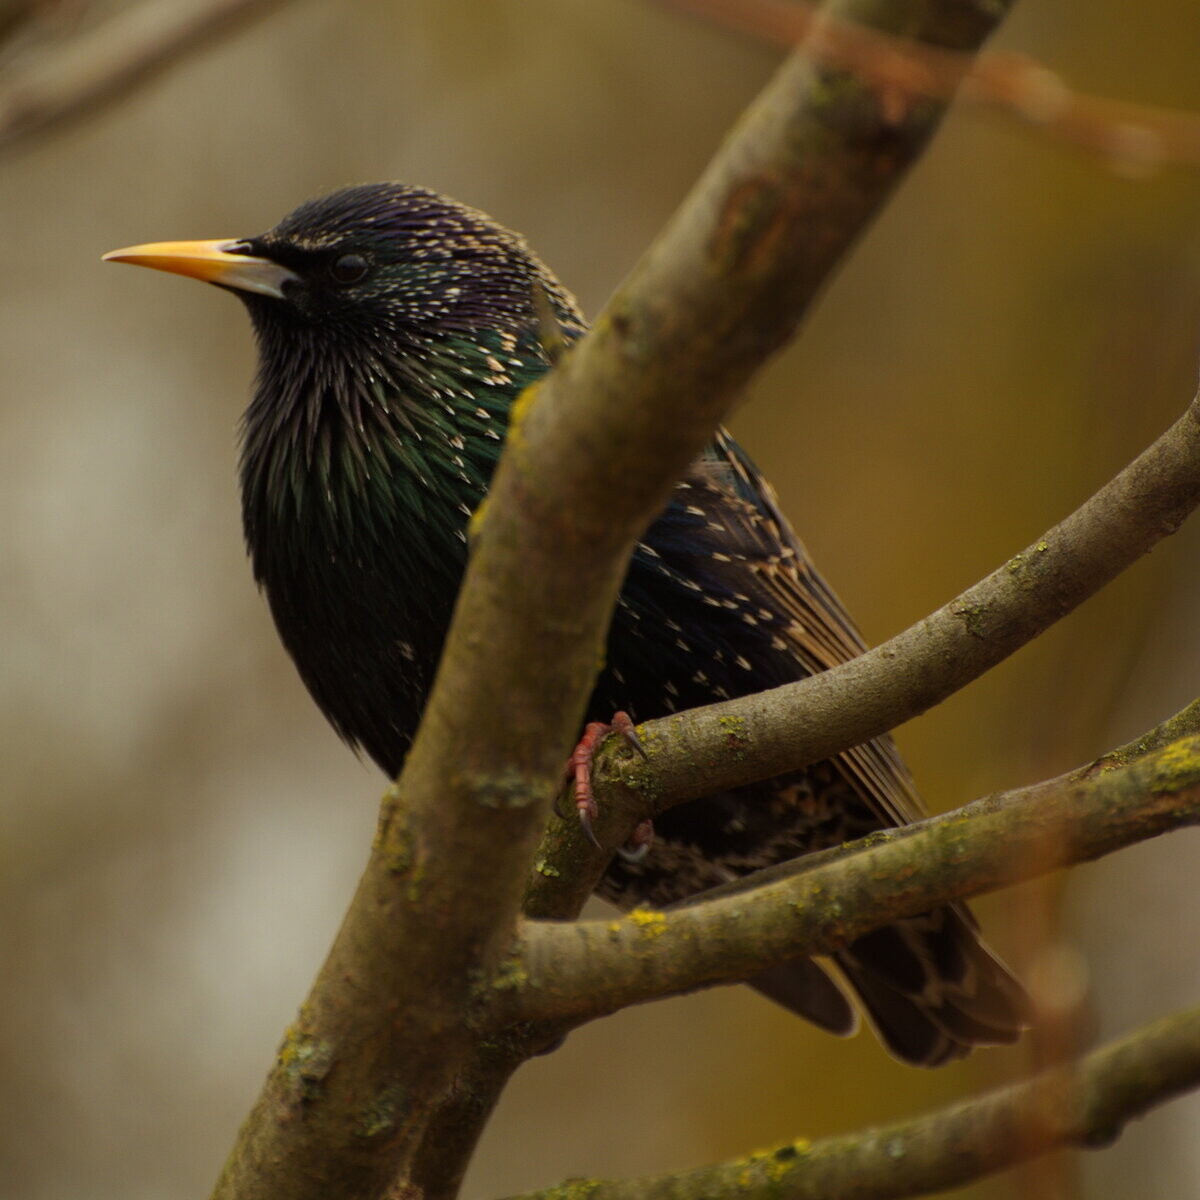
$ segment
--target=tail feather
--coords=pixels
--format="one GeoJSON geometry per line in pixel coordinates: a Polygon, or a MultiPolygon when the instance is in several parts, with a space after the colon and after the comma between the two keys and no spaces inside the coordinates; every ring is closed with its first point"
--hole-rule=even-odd
{"type": "Polygon", "coordinates": [[[883,1044],[895,1057],[908,1064],[926,1067],[936,1067],[965,1056],[973,1045],[947,1033],[931,1020],[928,1013],[922,1006],[869,972],[847,967],[846,974],[860,1001],[869,1021],[883,1044]]]}
{"type": "Polygon", "coordinates": [[[836,1036],[848,1036],[856,1032],[858,1025],[857,1014],[839,986],[816,961],[810,958],[798,958],[782,963],[748,979],[748,983],[763,995],[836,1036]]]}
{"type": "MultiPolygon", "coordinates": [[[[864,936],[834,956],[837,966],[858,997],[868,1019],[891,1054],[912,1065],[935,1067],[966,1055],[975,1046],[1013,1043],[1030,1021],[1030,1002],[1023,988],[979,938],[972,918],[963,906],[953,905],[885,927],[864,936]]],[[[789,1009],[836,1033],[853,1032],[853,1021],[829,1019],[840,1010],[825,994],[836,985],[810,960],[794,960],[749,981],[753,986],[789,1009]],[[812,982],[819,971],[825,985],[812,982]]],[[[838,997],[845,1009],[850,1008],[844,997],[838,997]]]]}

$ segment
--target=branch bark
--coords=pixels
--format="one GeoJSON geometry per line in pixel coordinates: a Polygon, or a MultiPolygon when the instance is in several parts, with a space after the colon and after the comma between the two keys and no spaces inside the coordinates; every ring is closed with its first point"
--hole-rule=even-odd
{"type": "Polygon", "coordinates": [[[624,1180],[581,1180],[508,1200],[755,1200],[825,1200],[833,1196],[867,1200],[899,1200],[959,1186],[1061,1147],[1099,1148],[1111,1144],[1129,1121],[1200,1084],[1200,1013],[1199,1009],[1164,1018],[1087,1055],[1077,1064],[913,1120],[811,1143],[803,1139],[733,1161],[679,1173],[624,1180]]]}
{"type": "Polygon", "coordinates": [[[1162,436],[1070,516],[940,610],[857,659],[806,680],[738,701],[725,702],[648,724],[640,729],[651,760],[646,768],[623,763],[622,774],[628,785],[670,795],[661,807],[819,761],[920,715],[1045,631],[1177,529],[1200,502],[1200,401],[1198,397],[1162,436]],[[669,789],[654,785],[659,774],[670,781],[669,789]]]}
{"type": "MultiPolygon", "coordinates": [[[[792,957],[831,953],[871,930],[936,907],[1092,859],[1168,831],[1200,823],[1200,736],[1191,735],[1129,759],[1108,758],[1053,780],[976,801],[950,813],[897,830],[883,831],[831,852],[781,865],[755,886],[755,875],[667,913],[638,910],[609,921],[528,924],[523,948],[514,955],[503,1010],[510,1022],[556,1019],[575,1025],[633,1004],[719,983],[736,982],[792,957]]],[[[1173,728],[1200,722],[1199,703],[1174,719],[1173,728]]]]}

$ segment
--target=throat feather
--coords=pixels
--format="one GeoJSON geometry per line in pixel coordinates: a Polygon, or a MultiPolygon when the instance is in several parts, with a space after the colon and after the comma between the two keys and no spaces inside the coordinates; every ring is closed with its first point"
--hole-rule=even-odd
{"type": "Polygon", "coordinates": [[[411,554],[430,568],[440,561],[459,572],[465,559],[466,520],[484,497],[501,448],[501,439],[483,436],[480,429],[503,428],[506,412],[457,398],[423,403],[403,392],[387,392],[378,383],[349,400],[344,396],[297,397],[286,422],[257,420],[254,404],[246,416],[242,457],[243,511],[247,541],[260,582],[270,576],[279,556],[350,554],[365,560],[411,554]]]}

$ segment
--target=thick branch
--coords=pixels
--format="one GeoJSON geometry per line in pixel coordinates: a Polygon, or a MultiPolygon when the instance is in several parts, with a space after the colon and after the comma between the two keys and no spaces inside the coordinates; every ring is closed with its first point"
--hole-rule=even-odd
{"type": "Polygon", "coordinates": [[[921,1118],[813,1143],[801,1140],[723,1164],[672,1174],[626,1180],[585,1180],[525,1195],[512,1200],[699,1200],[826,1200],[833,1196],[867,1200],[899,1200],[968,1183],[1059,1147],[1099,1148],[1111,1144],[1129,1121],[1200,1084],[1200,1009],[1167,1017],[1089,1054],[1070,1070],[1047,1074],[921,1118]]]}
{"type": "Polygon", "coordinates": [[[172,66],[179,60],[280,7],[285,0],[147,0],[119,13],[91,31],[71,38],[64,45],[42,55],[20,70],[11,72],[0,89],[0,148],[5,148],[23,138],[80,115],[89,115],[172,66]]]}
{"type": "Polygon", "coordinates": [[[531,924],[512,974],[524,982],[509,993],[509,1020],[568,1019],[577,1023],[641,1001],[744,978],[790,957],[834,952],[872,929],[932,908],[1094,858],[1173,829],[1200,823],[1200,736],[1188,736],[1122,764],[1110,759],[1051,781],[977,801],[958,810],[899,830],[874,834],[813,866],[803,861],[776,871],[771,881],[754,888],[753,876],[719,897],[663,913],[638,910],[612,921],[531,924]]]}

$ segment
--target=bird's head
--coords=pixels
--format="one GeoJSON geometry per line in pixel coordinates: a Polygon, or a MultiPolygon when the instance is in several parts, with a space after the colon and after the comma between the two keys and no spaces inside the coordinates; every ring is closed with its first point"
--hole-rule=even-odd
{"type": "Polygon", "coordinates": [[[346,342],[373,358],[381,341],[411,344],[457,336],[476,337],[485,332],[521,336],[537,325],[539,306],[536,290],[542,289],[559,321],[576,325],[579,317],[572,300],[520,238],[478,211],[426,190],[392,182],[347,188],[301,205],[266,234],[242,239],[154,243],[110,252],[104,260],[133,263],[199,279],[234,291],[245,301],[261,337],[268,339],[290,331],[303,337],[346,342]]]}
{"type": "MultiPolygon", "coordinates": [[[[572,298],[519,238],[480,212],[424,189],[386,183],[348,188],[304,204],[263,235],[243,239],[157,243],[111,252],[105,259],[143,265],[212,283],[237,294],[249,309],[257,334],[260,362],[254,394],[243,421],[241,466],[246,532],[260,580],[271,574],[270,556],[306,549],[290,531],[314,523],[341,547],[370,540],[397,546],[396,527],[438,528],[458,555],[467,516],[481,500],[502,443],[511,404],[522,389],[545,372],[558,349],[585,329],[572,298]]],[[[441,544],[427,556],[448,558],[441,544]]]]}

